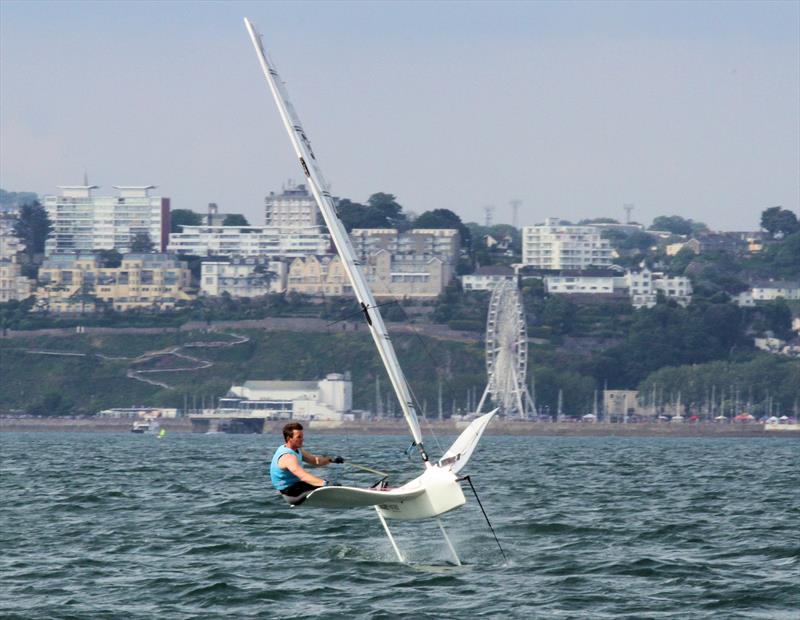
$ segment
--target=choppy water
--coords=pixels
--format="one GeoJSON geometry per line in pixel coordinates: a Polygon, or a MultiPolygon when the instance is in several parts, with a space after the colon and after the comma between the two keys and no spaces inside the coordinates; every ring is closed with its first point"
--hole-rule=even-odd
{"type": "MultiPolygon", "coordinates": [[[[32,619],[81,618],[398,618],[797,618],[800,601],[800,500],[798,469],[800,443],[792,439],[694,439],[485,437],[469,468],[510,561],[504,562],[474,500],[443,519],[466,566],[454,567],[434,522],[390,524],[412,564],[399,565],[371,508],[345,512],[290,509],[269,489],[265,468],[278,437],[169,434],[164,440],[134,434],[0,434],[0,617],[32,619]]],[[[401,455],[408,442],[402,437],[308,435],[308,450],[342,454],[356,461],[398,472],[400,481],[418,470],[401,455]]]]}

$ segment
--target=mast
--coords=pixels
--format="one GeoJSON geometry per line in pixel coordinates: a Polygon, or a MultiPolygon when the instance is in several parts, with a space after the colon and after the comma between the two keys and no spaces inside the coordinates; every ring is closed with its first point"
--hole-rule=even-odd
{"type": "Polygon", "coordinates": [[[338,215],[334,202],[315,157],[310,142],[290,101],[286,90],[274,66],[268,61],[260,37],[249,20],[244,18],[245,24],[259,59],[264,74],[295,152],[312,193],[323,217],[359,303],[412,435],[426,466],[430,466],[427,454],[423,446],[420,428],[410,389],[397,359],[395,351],[372,293],[363,274],[348,235],[338,215]]]}

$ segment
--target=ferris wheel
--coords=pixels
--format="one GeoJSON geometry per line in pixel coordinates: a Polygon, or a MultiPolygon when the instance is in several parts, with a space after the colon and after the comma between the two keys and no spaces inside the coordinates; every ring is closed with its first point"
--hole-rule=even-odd
{"type": "Polygon", "coordinates": [[[488,379],[486,388],[477,409],[478,414],[489,397],[495,407],[499,407],[502,414],[526,417],[525,403],[530,402],[526,387],[527,355],[527,338],[525,314],[518,288],[515,282],[505,280],[495,286],[490,301],[487,320],[486,339],[486,363],[488,379]]]}

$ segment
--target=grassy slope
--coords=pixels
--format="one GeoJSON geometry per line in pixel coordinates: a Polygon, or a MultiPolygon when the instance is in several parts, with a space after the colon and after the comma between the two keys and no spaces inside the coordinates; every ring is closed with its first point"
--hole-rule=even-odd
{"type": "MultiPolygon", "coordinates": [[[[187,348],[182,353],[214,362],[214,366],[196,372],[162,373],[149,376],[174,386],[171,390],[145,384],[125,377],[131,363],[123,360],[104,360],[97,357],[63,357],[36,355],[23,352],[28,349],[134,357],[148,351],[160,350],[188,342],[209,339],[208,335],[199,334],[120,335],[49,337],[0,341],[0,410],[25,409],[55,402],[55,395],[59,395],[62,411],[93,413],[103,408],[139,404],[182,406],[185,395],[208,402],[224,394],[230,386],[251,379],[279,379],[306,380],[322,378],[328,373],[351,371],[354,384],[354,407],[373,409],[375,375],[379,375],[384,396],[388,387],[388,381],[368,334],[313,334],[253,331],[242,332],[251,338],[250,342],[227,348],[187,348]]],[[[468,386],[482,387],[485,377],[482,347],[401,335],[394,339],[401,363],[420,401],[427,400],[429,412],[436,408],[437,371],[446,382],[444,397],[448,411],[453,398],[463,404],[468,386]]],[[[138,368],[153,367],[148,363],[138,368]]],[[[222,339],[218,333],[212,339],[222,339]]]]}

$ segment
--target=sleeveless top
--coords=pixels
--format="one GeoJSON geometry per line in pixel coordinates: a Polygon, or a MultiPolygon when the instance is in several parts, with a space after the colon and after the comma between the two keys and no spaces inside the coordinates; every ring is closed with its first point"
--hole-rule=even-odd
{"type": "Polygon", "coordinates": [[[270,474],[273,485],[278,491],[283,490],[295,483],[301,480],[287,469],[281,468],[278,464],[279,459],[286,454],[294,454],[297,458],[299,463],[302,463],[302,454],[300,450],[294,451],[282,444],[276,451],[272,459],[270,469],[270,474]]]}

